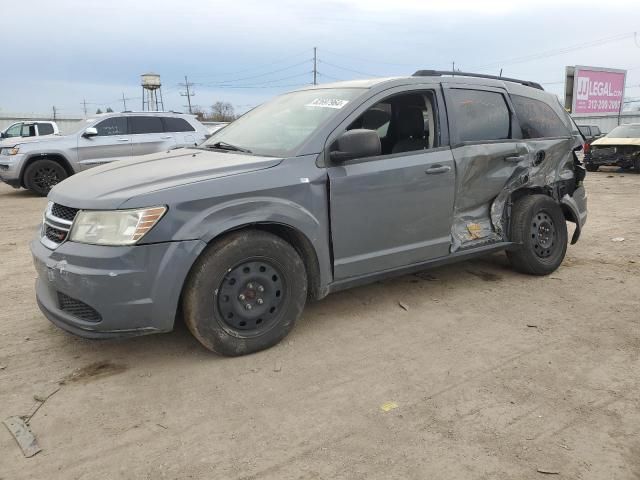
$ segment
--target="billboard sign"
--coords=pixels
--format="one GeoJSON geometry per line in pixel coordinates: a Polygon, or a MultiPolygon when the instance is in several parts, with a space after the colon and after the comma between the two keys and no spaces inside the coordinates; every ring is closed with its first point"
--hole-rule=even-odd
{"type": "Polygon", "coordinates": [[[610,69],[595,67],[576,66],[567,68],[567,74],[565,87],[566,93],[566,107],[570,108],[572,115],[585,116],[620,114],[623,100],[626,75],[626,70],[610,69]]]}

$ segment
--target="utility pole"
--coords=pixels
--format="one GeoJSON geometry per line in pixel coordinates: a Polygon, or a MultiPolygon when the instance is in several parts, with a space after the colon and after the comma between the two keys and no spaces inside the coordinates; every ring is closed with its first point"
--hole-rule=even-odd
{"type": "Polygon", "coordinates": [[[53,117],[53,121],[56,121],[57,113],[56,107],[54,106],[52,107],[53,117]]]}
{"type": "Polygon", "coordinates": [[[124,110],[122,111],[127,111],[125,95],[124,96],[124,92],[122,92],[122,98],[124,110]]]}
{"type": "Polygon", "coordinates": [[[186,88],[186,92],[180,92],[181,97],[182,96],[186,96],[187,97],[188,107],[189,113],[192,114],[192,112],[191,97],[195,95],[195,92],[190,91],[190,86],[194,85],[192,84],[194,83],[189,83],[186,74],[185,77],[185,82],[183,83],[178,84],[186,88]]]}
{"type": "Polygon", "coordinates": [[[455,76],[455,61],[452,61],[452,69],[453,75],[451,76],[455,76]]]}
{"type": "Polygon", "coordinates": [[[87,115],[87,105],[86,100],[87,99],[83,98],[83,102],[82,103],[84,112],[84,116],[86,119],[87,115]]]}
{"type": "Polygon", "coordinates": [[[314,51],[313,58],[313,85],[317,85],[317,47],[314,47],[313,50],[314,51]]]}

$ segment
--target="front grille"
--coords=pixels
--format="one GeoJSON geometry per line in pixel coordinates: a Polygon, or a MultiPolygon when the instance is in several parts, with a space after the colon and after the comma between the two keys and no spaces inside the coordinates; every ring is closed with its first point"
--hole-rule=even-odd
{"type": "Polygon", "coordinates": [[[7,165],[0,165],[0,171],[5,171],[9,169],[9,166],[7,165]]]}
{"type": "Polygon", "coordinates": [[[60,309],[72,315],[87,321],[96,323],[101,321],[102,319],[101,315],[94,309],[88,305],[65,294],[58,291],[58,298],[60,309]]]}
{"type": "Polygon", "coordinates": [[[68,231],[63,230],[52,227],[49,225],[45,225],[45,231],[44,231],[46,238],[53,242],[57,243],[61,243],[67,238],[68,231]]]}
{"type": "Polygon", "coordinates": [[[68,207],[59,204],[53,203],[51,210],[51,214],[56,217],[64,220],[73,221],[79,209],[68,207]]]}
{"type": "Polygon", "coordinates": [[[79,210],[74,208],[68,207],[54,203],[49,203],[45,212],[44,216],[41,242],[49,249],[55,249],[60,244],[66,241],[72,226],[74,220],[79,210]]]}

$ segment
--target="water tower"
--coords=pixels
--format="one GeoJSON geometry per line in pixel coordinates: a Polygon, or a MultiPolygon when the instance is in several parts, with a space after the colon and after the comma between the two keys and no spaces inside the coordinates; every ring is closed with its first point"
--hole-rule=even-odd
{"type": "Polygon", "coordinates": [[[162,99],[160,75],[153,73],[147,73],[142,75],[141,76],[141,85],[143,90],[142,103],[142,111],[160,111],[164,110],[163,99],[162,99]]]}

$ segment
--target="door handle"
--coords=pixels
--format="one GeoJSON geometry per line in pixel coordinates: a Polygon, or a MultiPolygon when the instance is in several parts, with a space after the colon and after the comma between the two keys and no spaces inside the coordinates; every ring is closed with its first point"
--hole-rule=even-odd
{"type": "Polygon", "coordinates": [[[170,136],[163,136],[165,137],[161,137],[161,139],[171,139],[174,137],[170,136]]]}
{"type": "Polygon", "coordinates": [[[518,163],[526,158],[526,157],[522,155],[520,156],[511,156],[505,157],[505,161],[513,163],[518,163]]]}
{"type": "Polygon", "coordinates": [[[449,172],[451,170],[451,166],[441,166],[437,165],[427,169],[425,172],[427,174],[436,174],[449,172]]]}
{"type": "Polygon", "coordinates": [[[130,140],[127,138],[120,138],[118,139],[117,140],[117,141],[122,142],[127,142],[130,140]]]}

